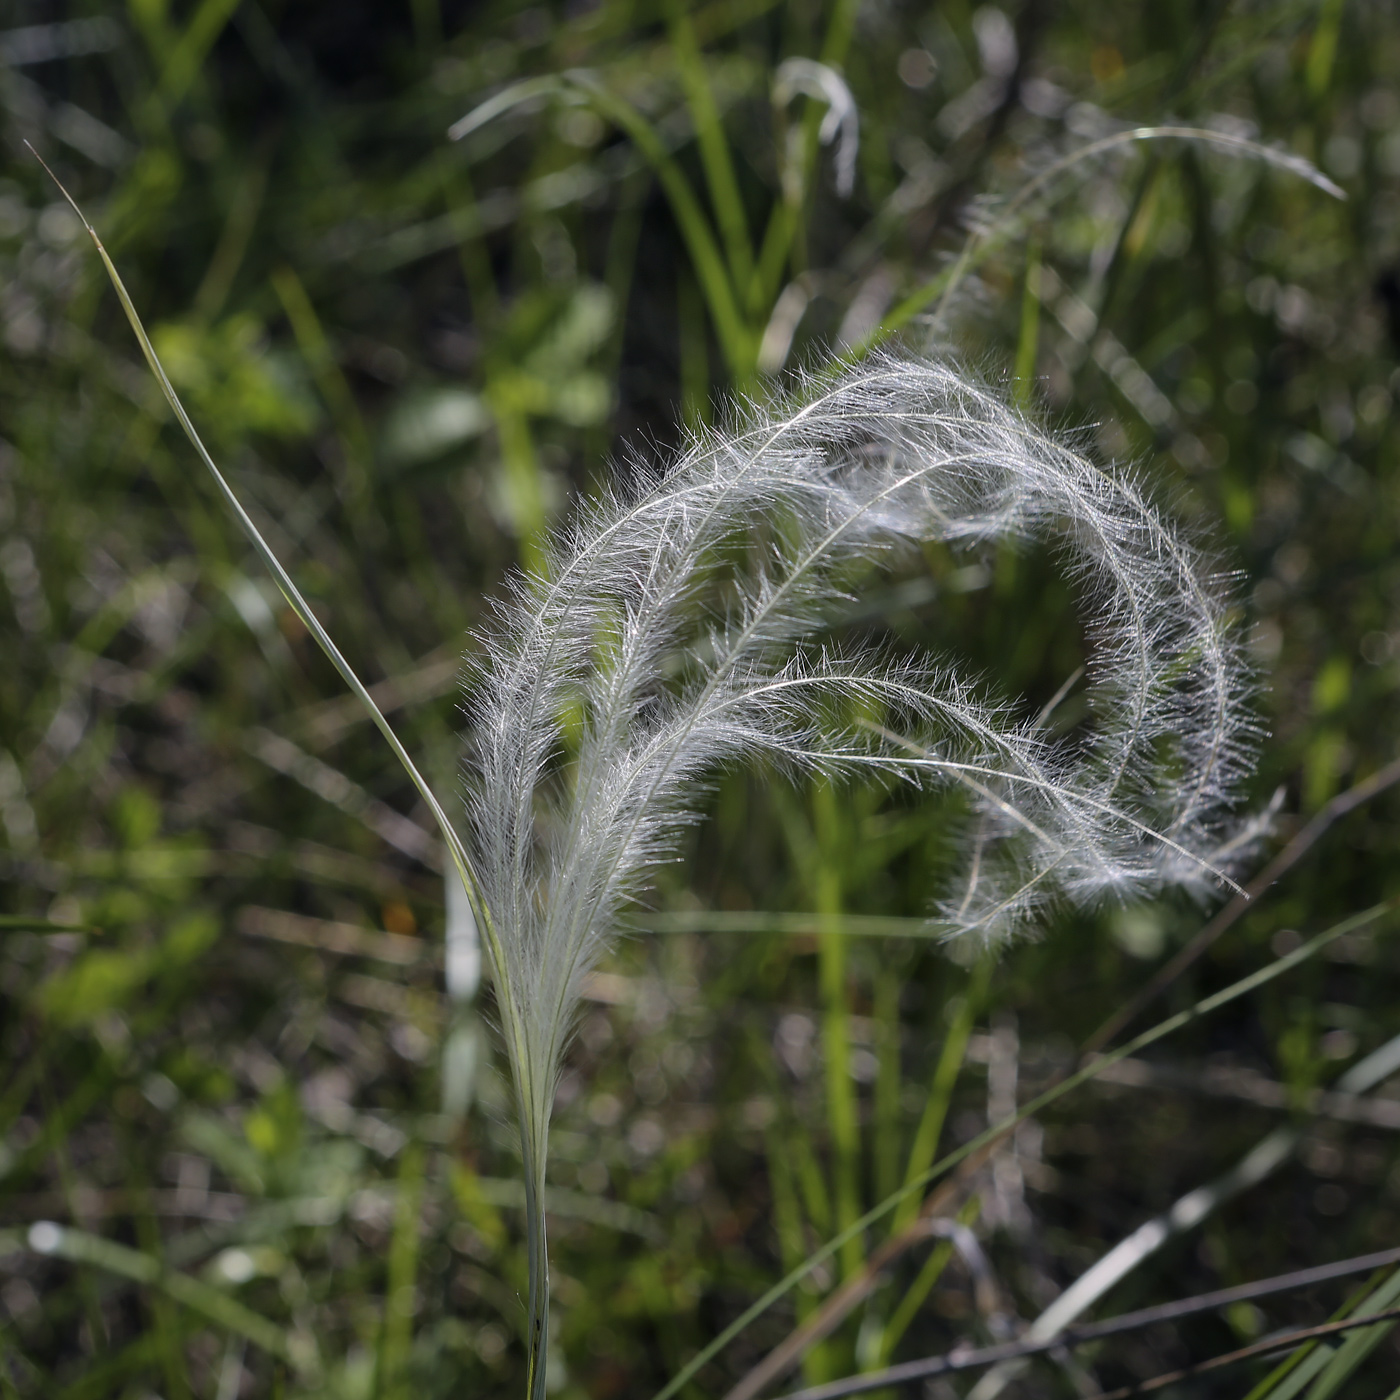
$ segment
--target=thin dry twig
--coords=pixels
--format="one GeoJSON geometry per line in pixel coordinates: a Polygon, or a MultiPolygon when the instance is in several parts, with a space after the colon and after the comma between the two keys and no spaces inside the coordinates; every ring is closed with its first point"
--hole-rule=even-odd
{"type": "Polygon", "coordinates": [[[1300,860],[1335,822],[1400,781],[1400,757],[1331,800],[1306,824],[1250,884],[1221,909],[1178,954],[1167,963],[1127,1004],[1114,1013],[1085,1043],[1081,1052],[1084,1057],[1094,1056],[1121,1033],[1133,1020],[1212,946],[1239,919],[1257,897],[1263,894],[1300,860]]]}
{"type": "Polygon", "coordinates": [[[1287,1085],[1245,1067],[1167,1065],[1143,1059],[1127,1059],[1116,1062],[1099,1077],[1099,1082],[1124,1087],[1173,1089],[1213,1097],[1231,1099],[1274,1111],[1299,1112],[1390,1131],[1400,1130],[1400,1102],[1366,1095],[1315,1088],[1301,1095],[1287,1085]]]}
{"type": "Polygon", "coordinates": [[[1172,1373],[1167,1373],[1137,1384],[1092,1396],[1087,1400],[1126,1400],[1130,1397],[1153,1392],[1181,1380],[1243,1361],[1291,1349],[1307,1341],[1400,1318],[1400,1308],[1393,1308],[1364,1317],[1345,1319],[1268,1338],[1230,1353],[1223,1354],[1172,1373]]]}
{"type": "MultiPolygon", "coordinates": [[[[965,1172],[930,1195],[918,1217],[899,1233],[887,1241],[868,1259],[862,1269],[823,1301],[822,1305],[759,1362],[725,1395],[724,1400],[753,1400],[764,1388],[796,1366],[808,1349],[830,1335],[871,1292],[894,1261],[919,1242],[938,1237],[937,1224],[948,1223],[948,1207],[970,1172],[965,1172]]],[[[982,1164],[980,1157],[965,1165],[982,1164]]]]}
{"type": "Polygon", "coordinates": [[[236,928],[243,935],[315,949],[320,952],[363,958],[404,966],[413,966],[436,956],[441,961],[440,951],[422,939],[392,932],[377,932],[346,922],[326,920],[258,906],[246,906],[237,913],[236,928]]]}
{"type": "MultiPolygon", "coordinates": [[[[1306,1287],[1400,1263],[1400,1249],[1391,1249],[1139,1310],[1100,1322],[1066,1330],[1051,1338],[1009,1343],[978,1349],[957,1349],[944,1355],[916,1360],[874,1372],[790,1393],[782,1400],[838,1400],[842,1397],[1072,1347],[1240,1303],[1306,1287]]],[[[1385,1320],[1400,1313],[1399,1309],[1275,1336],[1238,1351],[1128,1389],[1097,1396],[1093,1400],[1113,1400],[1170,1383],[1206,1369],[1282,1349],[1316,1337],[1385,1320]]]]}
{"type": "MultiPolygon", "coordinates": [[[[367,688],[382,713],[387,715],[407,706],[435,699],[456,689],[462,672],[462,647],[454,642],[420,659],[412,670],[383,679],[367,688]]],[[[331,745],[370,717],[356,696],[346,694],[312,705],[289,717],[289,722],[301,733],[307,746],[314,749],[331,745]]]]}

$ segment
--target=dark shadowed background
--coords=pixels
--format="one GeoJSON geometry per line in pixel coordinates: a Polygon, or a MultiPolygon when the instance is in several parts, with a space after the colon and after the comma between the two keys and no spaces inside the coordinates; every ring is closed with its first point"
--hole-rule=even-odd
{"type": "MultiPolygon", "coordinates": [[[[538,560],[542,533],[629,454],[660,463],[690,429],[891,327],[910,350],[954,357],[1108,461],[1130,463],[1213,543],[1259,669],[1262,742],[1249,810],[1276,812],[1250,874],[1306,831],[1287,872],[1131,1021],[1141,1031],[1400,889],[1400,530],[1400,22],[1383,0],[1026,0],[1001,7],[885,0],[613,0],[559,5],[175,0],[53,6],[14,0],[0,10],[0,1047],[0,1396],[57,1398],[446,1397],[522,1394],[525,1255],[509,1095],[468,978],[445,979],[443,858],[426,809],[226,517],[147,371],[83,228],[23,143],[32,142],[98,228],[210,450],[441,792],[456,781],[459,661],[510,567],[538,560]],[[1165,124],[1231,139],[1118,140],[1131,129],[1165,124]],[[506,93],[457,143],[448,126],[506,93]]],[[[1215,912],[1182,900],[1059,915],[994,960],[939,946],[919,925],[964,854],[951,837],[955,800],[720,774],[701,826],[591,990],[559,1094],[553,1154],[554,1382],[565,1399],[650,1396],[766,1288],[869,1206],[1053,1081],[1215,912]]],[[[1400,1085],[1372,1055],[1400,1035],[1400,929],[1386,912],[1293,970],[1065,1096],[938,1199],[972,1228],[990,1285],[972,1287],[966,1258],[916,1232],[766,1393],[1015,1334],[1120,1240],[1199,1187],[1201,1216],[1123,1273],[1085,1317],[1112,1314],[1400,1244],[1400,1085]],[[1220,1180],[1276,1132],[1277,1164],[1235,1194],[1220,1180]]],[[[1051,556],[1002,546],[968,561],[933,548],[888,577],[832,628],[959,655],[1031,715],[1082,665],[1093,638],[1051,556]]],[[[1329,1318],[1368,1286],[1365,1273],[1044,1359],[1008,1384],[1008,1396],[1094,1395],[1329,1318]]],[[[892,1238],[888,1219],[830,1259],[702,1370],[685,1395],[722,1396],[892,1238]]],[[[1396,1336],[1380,1326],[1309,1386],[1287,1394],[1389,1396],[1400,1370],[1396,1336]]],[[[1262,1397],[1273,1361],[1248,1361],[1167,1393],[1262,1397]]],[[[1078,685],[1053,712],[1066,736],[1091,721],[1078,685]]],[[[925,1393],[968,1395],[974,1372],[925,1393]]]]}

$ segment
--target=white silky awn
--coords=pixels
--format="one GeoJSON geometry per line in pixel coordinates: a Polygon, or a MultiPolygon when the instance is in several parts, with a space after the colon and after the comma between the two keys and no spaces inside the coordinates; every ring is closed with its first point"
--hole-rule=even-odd
{"type": "Polygon", "coordinates": [[[1227,625],[1223,591],[1195,549],[1129,473],[1108,471],[1044,433],[982,386],[943,364],[884,357],[694,442],[664,475],[634,467],[629,486],[588,509],[553,543],[549,578],[520,577],[486,644],[469,705],[475,735],[468,794],[479,870],[507,965],[493,969],[518,999],[537,1131],[547,1131],[548,1097],[580,984],[649,866],[666,857],[708,770],[752,756],[830,772],[879,770],[921,783],[959,783],[976,809],[968,870],[939,912],[951,930],[996,941],[1023,926],[1048,898],[1137,897],[1171,884],[1207,887],[1229,882],[1221,866],[1231,790],[1251,756],[1247,669],[1227,625]],[[1092,736],[1062,750],[945,665],[894,658],[875,649],[840,653],[811,641],[846,586],[876,556],[918,540],[964,545],[1007,537],[1049,541],[1074,579],[1089,623],[1092,736]]]}

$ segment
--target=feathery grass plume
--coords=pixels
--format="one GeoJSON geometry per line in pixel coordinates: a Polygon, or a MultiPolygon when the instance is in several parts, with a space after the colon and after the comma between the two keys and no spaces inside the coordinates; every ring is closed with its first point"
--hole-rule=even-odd
{"type": "MultiPolygon", "coordinates": [[[[698,437],[662,477],[636,467],[631,487],[589,507],[552,546],[548,577],[519,576],[484,645],[470,710],[475,737],[468,788],[475,866],[499,936],[496,978],[519,1017],[512,1053],[531,1199],[540,1202],[554,1085],[583,977],[606,946],[619,912],[691,817],[700,779],[717,765],[760,756],[798,771],[887,773],[919,784],[963,784],[980,816],[969,872],[941,911],[950,933],[1004,939],[1055,893],[1078,902],[1230,880],[1215,856],[1227,831],[1230,794],[1251,753],[1247,671],[1227,625],[1222,594],[1195,550],[1129,473],[1110,473],[1043,433],[986,389],[945,365],[882,356],[788,403],[753,412],[739,429],[698,437]],[[1046,539],[1062,553],[1089,610],[1094,734],[1076,749],[1060,749],[945,665],[894,658],[872,648],[840,652],[813,641],[854,571],[914,540],[965,545],[1005,537],[1046,539]]],[[[546,1282],[542,1272],[532,1293],[532,1336],[541,1337],[546,1282]]],[[[543,1220],[536,1220],[538,1267],[544,1270],[543,1220]]]]}
{"type": "Polygon", "coordinates": [[[525,1167],[530,1274],[528,1388],[532,1400],[544,1397],[548,1278],[543,1192],[549,1121],[557,1073],[583,978],[608,942],[620,904],[638,892],[649,867],[670,855],[705,774],[721,763],[762,756],[799,771],[884,773],[920,784],[963,784],[981,812],[968,878],[942,910],[951,933],[1006,938],[1055,892],[1078,901],[1230,880],[1221,863],[1240,843],[1225,839],[1231,788],[1250,758],[1246,668],[1202,559],[1130,476],[1103,471],[949,367],[887,355],[752,416],[738,428],[697,438],[668,474],[636,469],[631,488],[586,509],[552,547],[547,575],[518,577],[484,649],[473,705],[475,740],[467,802],[473,836],[465,842],[370,695],[204,448],[99,237],[75,203],[157,382],[220,494],[293,608],[371,716],[438,821],[483,941],[517,1099],[525,1167]],[[999,537],[1045,538],[1059,545],[1090,609],[1095,734],[1076,750],[1058,750],[1030,723],[986,702],[949,667],[817,645],[830,605],[869,562],[917,540],[969,545],[999,537]]]}

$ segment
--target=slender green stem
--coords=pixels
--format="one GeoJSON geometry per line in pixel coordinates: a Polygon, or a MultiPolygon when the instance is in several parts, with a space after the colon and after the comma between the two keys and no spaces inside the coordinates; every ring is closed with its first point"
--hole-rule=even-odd
{"type": "Polygon", "coordinates": [[[654,168],[669,201],[706,300],[722,350],[737,386],[742,390],[753,381],[759,340],[742,316],[722,253],[691,185],[649,122],[629,103],[609,92],[593,74],[577,69],[567,75],[571,83],[588,96],[599,113],[623,129],[654,168]]]}
{"type": "Polygon", "coordinates": [[[546,1393],[550,1290],[546,1219],[547,1204],[545,1183],[550,1109],[549,1085],[537,1084],[531,1087],[539,1091],[521,1102],[521,1131],[524,1150],[524,1173],[529,1289],[527,1307],[527,1400],[543,1400],[546,1393]]]}
{"type": "Polygon", "coordinates": [[[753,250],[730,149],[723,132],[720,116],[685,0],[668,0],[668,17],[673,52],[693,120],[714,211],[723,238],[734,286],[747,287],[753,272],[753,250]]]}
{"type": "MultiPolygon", "coordinates": [[[[657,174],[689,254],[735,386],[743,393],[751,389],[755,381],[759,336],[745,318],[726,257],[692,185],[669,152],[659,132],[634,105],[610,91],[592,71],[574,68],[558,78],[532,79],[513,85],[474,110],[448,130],[451,139],[460,139],[511,108],[546,95],[561,93],[586,100],[600,116],[622,129],[657,174]]],[[[726,192],[717,203],[729,224],[729,238],[733,244],[739,231],[735,215],[740,213],[736,184],[732,196],[726,192]]],[[[710,146],[710,162],[718,158],[718,144],[724,139],[717,129],[704,139],[710,146]]],[[[727,188],[723,172],[715,171],[722,188],[727,188]]],[[[704,101],[697,90],[692,100],[704,101]]]]}
{"type": "MultiPolygon", "coordinates": [[[[965,993],[960,1000],[945,1038],[923,1113],[912,1144],[904,1181],[906,1186],[920,1178],[932,1164],[957,1078],[962,1066],[974,1021],[985,994],[995,960],[991,955],[983,955],[965,993]]],[[[895,1212],[890,1229],[891,1235],[897,1234],[912,1222],[918,1211],[918,1198],[910,1194],[895,1212]]]]}
{"type": "MultiPolygon", "coordinates": [[[[806,201],[811,172],[817,157],[822,110],[818,102],[808,99],[803,117],[798,147],[797,186],[800,198],[795,202],[780,194],[771,211],[761,247],[757,268],[749,284],[747,302],[751,312],[766,317],[777,297],[781,280],[801,227],[802,204],[806,201]]],[[[820,62],[838,70],[844,62],[851,41],[859,0],[836,0],[822,45],[820,62]]]]}
{"type": "Polygon", "coordinates": [[[901,1062],[899,1006],[901,990],[906,978],[903,967],[883,965],[875,978],[874,1011],[877,1065],[874,1099],[873,1181],[876,1196],[883,1199],[899,1185],[897,1165],[901,1142],[900,1123],[901,1062]]]}
{"type": "MultiPolygon", "coordinates": [[[[888,1365],[896,1347],[951,1259],[954,1247],[951,1241],[943,1241],[931,1251],[922,1268],[899,1302],[882,1333],[878,1350],[879,1366],[888,1365]]],[[[974,1195],[964,1205],[956,1217],[959,1223],[970,1225],[976,1218],[980,1209],[980,1199],[974,1195]]]]}
{"type": "Polygon", "coordinates": [[[690,269],[682,263],[677,267],[677,297],[681,390],[681,413],[685,427],[696,433],[710,421],[710,370],[708,359],[706,326],[698,288],[690,269]]]}
{"type": "Polygon", "coordinates": [[[1025,277],[1014,371],[1014,395],[1016,403],[1023,408],[1029,406],[1033,397],[1033,386],[1038,346],[1040,298],[1039,293],[1040,248],[1037,240],[1031,239],[1027,251],[1025,277]]]}
{"type": "Polygon", "coordinates": [[[512,402],[507,389],[487,392],[496,424],[508,512],[518,540],[521,563],[528,572],[542,577],[548,567],[544,544],[546,521],[544,497],[539,465],[528,418],[525,412],[512,402]]]}
{"type": "Polygon", "coordinates": [[[272,551],[206,449],[157,356],[120,275],[97,234],[70,195],[49,171],[90,235],[147,362],[165,398],[236,521],[275,580],[283,596],[369,714],[435,818],[462,883],[485,944],[495,983],[497,1009],[520,1108],[522,1148],[534,1196],[530,1216],[531,1319],[539,1334],[531,1337],[532,1400],[541,1400],[544,1393],[544,1352],[539,1344],[548,1310],[548,1277],[543,1219],[543,1167],[549,1088],[537,1081],[536,1069],[530,1057],[524,1015],[508,976],[504,945],[467,849],[437,798],[365,686],[304,599],[282,563],[272,551]]]}
{"type": "MultiPolygon", "coordinates": [[[[857,1173],[859,1147],[858,1113],[851,1069],[849,989],[847,985],[846,938],[839,925],[843,897],[836,849],[841,839],[835,795],[829,783],[818,783],[813,795],[815,850],[814,890],[818,912],[835,920],[818,935],[820,989],[823,1006],[823,1042],[828,1126],[831,1140],[833,1195],[836,1226],[844,1231],[860,1215],[857,1173]]],[[[842,1251],[842,1273],[848,1278],[860,1269],[862,1256],[860,1239],[853,1236],[842,1251]]]]}
{"type": "Polygon", "coordinates": [[[411,1351],[415,1280],[419,1254],[420,1217],[424,1180],[424,1152],[421,1142],[411,1142],[404,1151],[398,1177],[394,1227],[390,1243],[380,1344],[377,1358],[375,1394],[378,1400],[406,1400],[409,1393],[408,1365],[411,1351]]]}
{"type": "MultiPolygon", "coordinates": [[[[790,1270],[800,1264],[804,1250],[803,1226],[800,1203],[790,1157],[794,1146],[785,1122],[776,1118],[767,1131],[766,1150],[775,1230],[784,1267],[790,1270]]],[[[814,1307],[814,1298],[805,1290],[799,1290],[795,1305],[799,1320],[805,1320],[814,1307]]]]}
{"type": "Polygon", "coordinates": [[[369,435],[349,385],[340,368],[320,320],[300,278],[290,266],[283,265],[272,272],[271,283],[285,313],[304,360],[334,422],[344,461],[344,489],[347,511],[356,530],[363,532],[374,524],[372,501],[372,450],[369,435]]]}

